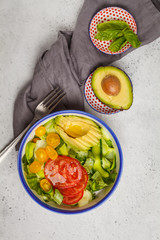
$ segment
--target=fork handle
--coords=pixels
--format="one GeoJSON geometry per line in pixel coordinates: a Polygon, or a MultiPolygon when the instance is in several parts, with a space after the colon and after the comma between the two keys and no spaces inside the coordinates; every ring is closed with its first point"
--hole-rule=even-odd
{"type": "Polygon", "coordinates": [[[1,151],[0,152],[0,162],[2,162],[2,161],[7,154],[14,148],[24,135],[27,131],[37,120],[38,119],[34,118],[33,119],[29,125],[14,139],[1,151]]]}

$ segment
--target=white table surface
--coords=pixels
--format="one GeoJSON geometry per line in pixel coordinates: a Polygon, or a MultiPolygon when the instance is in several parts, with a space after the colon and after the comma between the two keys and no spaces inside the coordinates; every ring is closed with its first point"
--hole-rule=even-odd
{"type": "MultiPolygon", "coordinates": [[[[123,69],[128,73],[132,80],[134,88],[134,100],[133,105],[130,110],[126,111],[110,116],[98,114],[86,104],[86,110],[104,120],[113,130],[120,141],[123,150],[124,160],[123,174],[119,186],[109,200],[99,207],[87,213],[76,215],[63,215],[54,213],[44,209],[34,202],[27,194],[23,188],[18,175],[17,166],[17,154],[14,149],[5,159],[1,164],[0,169],[0,240],[24,240],[33,239],[37,240],[46,239],[64,240],[77,239],[137,240],[155,240],[160,239],[160,207],[159,209],[160,198],[160,125],[159,121],[160,117],[160,37],[156,41],[133,52],[114,64],[123,69]]],[[[70,0],[40,0],[0,0],[0,133],[1,137],[0,144],[0,149],[13,138],[13,130],[12,126],[14,102],[18,93],[32,78],[34,67],[38,58],[45,49],[49,48],[56,39],[59,30],[73,30],[77,17],[84,1],[70,0]]]]}

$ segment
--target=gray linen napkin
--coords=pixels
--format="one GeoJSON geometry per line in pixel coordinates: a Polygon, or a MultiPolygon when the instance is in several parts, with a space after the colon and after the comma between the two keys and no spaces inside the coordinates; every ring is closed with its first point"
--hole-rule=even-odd
{"type": "Polygon", "coordinates": [[[37,63],[32,81],[25,89],[21,91],[16,100],[14,112],[14,136],[18,135],[27,125],[32,120],[35,107],[44,97],[48,93],[56,86],[60,86],[66,92],[66,96],[62,102],[55,110],[64,109],[71,109],[84,110],[83,97],[82,93],[80,89],[88,75],[97,67],[101,65],[107,65],[114,61],[120,59],[134,49],[131,49],[122,54],[116,55],[107,55],[97,50],[90,41],[88,30],[90,21],[96,12],[106,7],[112,6],[116,6],[124,8],[132,14],[136,21],[138,29],[138,35],[143,45],[144,45],[154,40],[160,36],[160,13],[157,6],[159,7],[158,0],[139,0],[86,0],[79,15],[74,32],[65,32],[59,31],[58,40],[52,45],[50,49],[44,53],[37,63]]]}

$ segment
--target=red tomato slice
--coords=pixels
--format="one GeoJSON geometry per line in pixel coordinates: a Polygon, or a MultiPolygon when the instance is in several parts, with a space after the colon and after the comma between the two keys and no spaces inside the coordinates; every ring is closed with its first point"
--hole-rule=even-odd
{"type": "Polygon", "coordinates": [[[84,192],[83,189],[82,191],[75,195],[71,197],[72,196],[64,196],[63,201],[64,204],[71,205],[76,203],[80,201],[83,196],[84,192]]]}
{"type": "Polygon", "coordinates": [[[54,187],[61,189],[70,188],[74,186],[81,180],[82,176],[82,168],[78,160],[75,159],[70,157],[64,156],[57,156],[59,157],[55,160],[48,160],[45,166],[44,171],[45,177],[49,180],[50,180],[54,187]]]}
{"type": "Polygon", "coordinates": [[[82,166],[83,172],[83,176],[81,180],[79,181],[82,182],[85,184],[84,189],[87,185],[88,181],[88,174],[85,168],[83,167],[82,166]]]}
{"type": "Polygon", "coordinates": [[[75,186],[70,188],[60,189],[61,194],[64,196],[68,196],[72,197],[76,195],[83,190],[84,190],[85,186],[85,184],[83,183],[79,183],[75,186]]]}
{"type": "Polygon", "coordinates": [[[51,182],[54,187],[56,183],[59,182],[65,182],[66,180],[63,176],[59,174],[59,167],[56,161],[54,160],[49,159],[46,163],[44,169],[44,174],[46,178],[47,179],[51,182]]]}
{"type": "Polygon", "coordinates": [[[61,189],[60,191],[63,196],[69,196],[71,197],[78,194],[80,192],[85,189],[86,186],[88,181],[88,175],[85,169],[82,166],[82,177],[80,181],[73,187],[71,188],[61,189]]]}

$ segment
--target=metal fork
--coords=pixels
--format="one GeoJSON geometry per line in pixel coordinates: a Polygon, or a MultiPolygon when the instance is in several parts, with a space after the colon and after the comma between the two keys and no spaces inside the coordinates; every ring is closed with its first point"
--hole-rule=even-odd
{"type": "Polygon", "coordinates": [[[13,149],[21,139],[27,131],[35,122],[52,112],[52,111],[62,99],[65,95],[65,94],[62,90],[57,87],[48,94],[37,106],[34,113],[34,117],[30,124],[14,139],[0,152],[0,162],[1,162],[4,156],[12,149],[13,149]]]}

